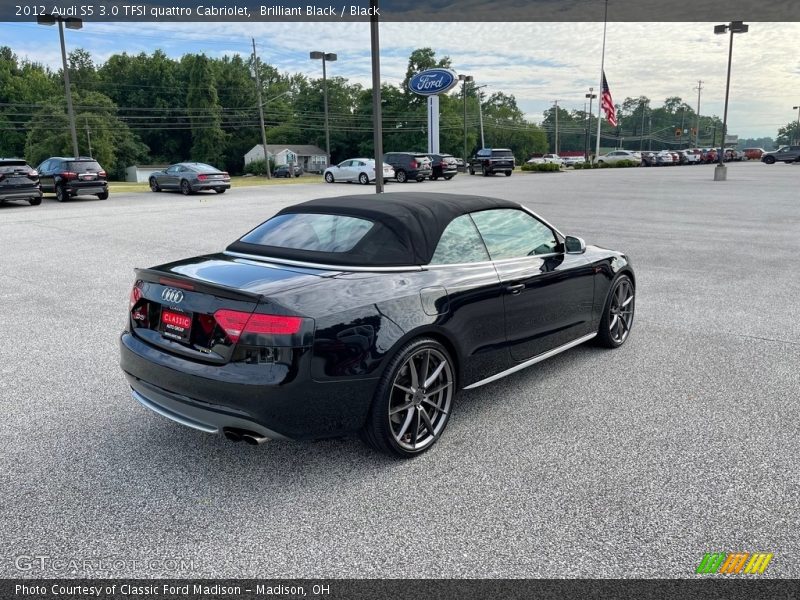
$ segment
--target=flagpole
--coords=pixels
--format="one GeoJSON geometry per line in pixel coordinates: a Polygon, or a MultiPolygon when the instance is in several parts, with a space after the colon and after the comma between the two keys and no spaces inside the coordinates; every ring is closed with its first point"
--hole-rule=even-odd
{"type": "Polygon", "coordinates": [[[603,33],[603,38],[601,58],[601,67],[599,88],[598,109],[598,120],[595,159],[596,161],[600,154],[601,117],[602,109],[603,79],[604,77],[604,58],[606,42],[607,19],[608,11],[608,0],[605,0],[604,28],[603,33]]]}

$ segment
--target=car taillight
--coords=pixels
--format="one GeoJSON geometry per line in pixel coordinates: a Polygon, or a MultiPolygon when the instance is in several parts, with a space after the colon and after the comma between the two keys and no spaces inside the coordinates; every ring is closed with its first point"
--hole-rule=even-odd
{"type": "Polygon", "coordinates": [[[418,167],[418,164],[416,160],[412,160],[409,167],[413,169],[418,167]]]}
{"type": "Polygon", "coordinates": [[[301,328],[303,319],[299,317],[252,313],[226,309],[220,309],[214,313],[214,317],[218,324],[225,332],[231,342],[237,343],[242,334],[247,333],[273,335],[290,335],[298,333],[301,328]]]}
{"type": "Polygon", "coordinates": [[[103,169],[96,174],[100,177],[107,177],[107,174],[103,169]]]}
{"type": "Polygon", "coordinates": [[[208,177],[208,176],[204,174],[201,174],[197,176],[197,179],[200,181],[205,181],[208,177]]]}
{"type": "Polygon", "coordinates": [[[225,177],[229,177],[229,173],[228,172],[224,172],[221,174],[225,177]]]}
{"type": "Polygon", "coordinates": [[[77,178],[77,174],[78,173],[66,171],[68,172],[63,172],[60,174],[62,178],[69,181],[77,178]]]}
{"type": "Polygon", "coordinates": [[[174,287],[186,290],[193,291],[195,287],[190,283],[180,280],[172,279],[163,277],[159,277],[159,284],[170,287],[174,287]]]}
{"type": "Polygon", "coordinates": [[[142,295],[141,290],[141,281],[137,281],[134,285],[131,292],[130,297],[130,303],[129,310],[132,310],[141,298],[142,295]]]}
{"type": "Polygon", "coordinates": [[[29,178],[38,178],[39,175],[37,170],[32,170],[28,175],[29,178]]]}

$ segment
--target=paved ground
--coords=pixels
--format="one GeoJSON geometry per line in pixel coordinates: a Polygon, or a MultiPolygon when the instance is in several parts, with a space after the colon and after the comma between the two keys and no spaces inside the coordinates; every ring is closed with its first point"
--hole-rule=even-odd
{"type": "Polygon", "coordinates": [[[800,577],[800,369],[800,319],[797,259],[800,254],[800,166],[733,164],[726,183],[713,183],[711,167],[612,170],[490,178],[459,176],[451,182],[393,185],[391,189],[486,193],[524,202],[568,232],[631,254],[639,279],[636,326],[628,343],[616,352],[583,346],[494,384],[461,395],[445,437],[432,451],[413,461],[399,462],[374,454],[355,440],[267,444],[256,449],[186,429],[148,412],[131,399],[118,365],[117,336],[122,327],[134,268],[220,248],[284,205],[316,196],[368,192],[358,185],[299,185],[233,190],[224,196],[118,195],[107,201],[44,202],[41,207],[0,207],[0,395],[3,411],[0,440],[0,576],[109,575],[113,576],[458,577],[687,577],[706,551],[774,551],[767,576],[800,577]],[[30,554],[60,560],[96,560],[75,571],[37,562],[27,571],[30,554]],[[182,569],[166,558],[186,561],[182,569]]]}

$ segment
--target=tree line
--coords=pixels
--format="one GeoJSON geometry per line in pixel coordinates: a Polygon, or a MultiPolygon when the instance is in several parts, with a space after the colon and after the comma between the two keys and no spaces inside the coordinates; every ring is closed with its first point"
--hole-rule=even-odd
{"type": "MultiPolygon", "coordinates": [[[[99,66],[84,48],[69,53],[68,64],[81,154],[93,154],[115,178],[122,178],[126,166],[195,160],[210,163],[235,174],[244,171],[244,154],[261,141],[253,58],[236,55],[214,58],[201,54],[187,54],[176,60],[158,49],[150,54],[115,54],[99,66]]],[[[489,94],[468,84],[466,91],[460,86],[440,98],[440,144],[442,152],[463,155],[465,124],[467,153],[473,153],[480,145],[480,119],[482,114],[486,146],[511,147],[518,161],[555,149],[556,111],[558,120],[558,150],[582,151],[587,143],[593,149],[598,118],[584,110],[569,111],[555,106],[545,111],[540,125],[526,119],[514,96],[500,91],[489,94]]],[[[0,156],[22,156],[35,165],[48,156],[72,154],[62,73],[16,56],[9,47],[0,47],[0,156]]],[[[283,73],[271,64],[259,63],[268,143],[325,145],[322,81],[301,74],[283,73]]],[[[693,129],[699,126],[695,110],[679,97],[669,97],[657,108],[648,97],[626,98],[618,107],[618,126],[602,123],[601,146],[636,150],[686,147],[695,143],[693,129]]],[[[382,84],[384,150],[424,150],[427,146],[427,99],[407,91],[408,80],[419,71],[435,67],[451,68],[449,56],[438,57],[430,47],[412,51],[401,85],[382,84]]],[[[328,87],[332,162],[373,154],[372,91],[343,77],[330,77],[328,87]]],[[[721,143],[721,120],[715,116],[700,116],[698,145],[705,147],[721,143]]],[[[777,143],[788,143],[799,134],[793,122],[778,131],[777,143]]]]}

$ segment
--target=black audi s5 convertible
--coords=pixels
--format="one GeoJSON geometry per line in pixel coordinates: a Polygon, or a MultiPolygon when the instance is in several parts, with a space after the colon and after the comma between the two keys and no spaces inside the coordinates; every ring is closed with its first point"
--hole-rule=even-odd
{"type": "Polygon", "coordinates": [[[601,345],[613,349],[625,343],[634,321],[635,276],[626,255],[586,244],[580,238],[566,235],[519,203],[487,197],[418,193],[391,193],[319,199],[287,207],[220,252],[138,270],[130,298],[128,326],[121,336],[121,364],[134,398],[146,407],[183,425],[254,445],[269,439],[303,440],[357,433],[375,449],[408,458],[429,449],[442,435],[452,412],[455,393],[487,384],[594,338],[601,345]]]}

